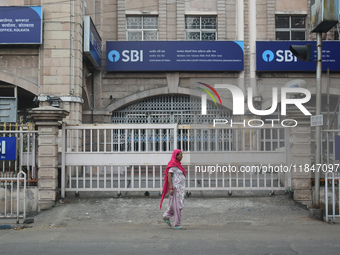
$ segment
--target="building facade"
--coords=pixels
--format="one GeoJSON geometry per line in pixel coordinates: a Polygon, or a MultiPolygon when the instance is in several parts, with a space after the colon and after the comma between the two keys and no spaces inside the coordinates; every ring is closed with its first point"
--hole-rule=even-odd
{"type": "MultiPolygon", "coordinates": [[[[253,103],[256,109],[263,110],[269,109],[272,103],[273,88],[281,88],[295,80],[305,80],[304,86],[313,95],[307,106],[312,112],[315,105],[315,67],[298,61],[288,50],[293,41],[315,42],[315,34],[311,32],[310,25],[311,5],[315,2],[308,0],[205,0],[177,1],[155,0],[99,0],[91,1],[79,0],[63,1],[41,0],[2,0],[0,6],[39,6],[42,10],[42,42],[33,44],[4,43],[0,45],[0,85],[1,97],[17,97],[18,111],[17,121],[23,122],[30,119],[29,110],[35,107],[55,105],[70,112],[65,121],[69,124],[94,123],[129,123],[133,124],[164,123],[194,124],[184,113],[188,114],[187,109],[193,89],[198,83],[213,84],[233,84],[246,94],[250,87],[253,92],[253,103]],[[129,66],[116,70],[107,67],[113,64],[109,57],[108,44],[123,45],[125,41],[131,43],[142,43],[139,49],[146,51],[151,44],[158,48],[161,42],[166,42],[176,50],[198,42],[212,43],[219,42],[241,42],[243,68],[222,68],[220,63],[215,71],[208,61],[205,68],[190,68],[191,63],[170,70],[164,65],[158,69],[154,67],[149,68],[146,62],[134,69],[129,66]],[[86,16],[94,24],[89,33],[96,33],[100,36],[95,39],[100,44],[97,62],[93,61],[93,54],[84,51],[84,43],[87,39],[84,30],[86,16]],[[265,50],[272,52],[265,55],[265,50]]],[[[338,129],[340,116],[337,101],[340,94],[340,64],[335,56],[328,73],[323,71],[323,102],[326,102],[329,94],[329,111],[331,116],[335,116],[332,128],[338,129]]],[[[335,51],[339,36],[338,26],[336,26],[323,36],[326,57],[335,51]]],[[[303,131],[305,148],[302,156],[302,162],[311,163],[313,152],[313,131],[309,127],[303,131]]],[[[227,101],[223,118],[233,118],[239,121],[244,117],[232,115],[233,106],[230,94],[226,94],[227,101]]],[[[311,201],[311,192],[300,194],[307,201],[311,201]]],[[[326,117],[328,111],[327,104],[323,103],[322,112],[326,117]]],[[[272,115],[280,119],[280,106],[272,115]]],[[[132,49],[128,47],[130,60],[137,56],[131,53],[132,49]]],[[[301,179],[309,179],[307,188],[311,188],[310,175],[301,179]]],[[[296,187],[303,185],[297,181],[296,187]]]]}
{"type": "MultiPolygon", "coordinates": [[[[34,107],[33,100],[37,95],[36,103],[50,105],[51,99],[46,96],[59,98],[63,108],[71,112],[67,122],[74,123],[97,123],[124,122],[119,117],[130,111],[126,108],[134,108],[133,103],[152,104],[152,100],[144,101],[153,97],[156,103],[158,97],[173,95],[185,95],[189,91],[180,91],[199,82],[210,84],[236,84],[245,93],[248,87],[253,87],[254,95],[261,98],[262,108],[268,107],[265,102],[271,99],[271,87],[280,87],[295,79],[305,79],[310,86],[313,95],[315,75],[313,68],[288,68],[279,66],[269,69],[261,63],[262,47],[287,47],[276,43],[296,40],[301,41],[315,41],[315,34],[310,31],[310,18],[311,1],[246,1],[216,1],[205,1],[172,2],[166,1],[141,1],[136,5],[135,1],[68,1],[64,2],[42,1],[17,1],[16,6],[42,6],[42,44],[22,44],[2,43],[2,92],[3,96],[14,94],[5,85],[18,87],[18,107],[20,112],[24,112],[28,109],[34,107]],[[207,71],[186,69],[180,66],[178,70],[166,71],[166,66],[156,71],[140,70],[107,71],[106,63],[107,59],[106,43],[123,41],[155,42],[214,41],[243,42],[244,64],[242,70],[234,70],[227,67],[223,70],[214,71],[213,67],[207,71]],[[84,52],[84,21],[86,16],[90,16],[101,41],[101,68],[95,68],[84,52]],[[262,46],[259,42],[269,43],[262,46]]],[[[331,100],[338,95],[337,85],[338,69],[330,68],[330,90],[331,100]]],[[[338,31],[336,26],[323,36],[324,41],[338,40],[338,31]]],[[[282,62],[289,62],[292,57],[282,50],[280,57],[282,62]]],[[[3,6],[14,6],[12,1],[3,1],[3,6]]]]}

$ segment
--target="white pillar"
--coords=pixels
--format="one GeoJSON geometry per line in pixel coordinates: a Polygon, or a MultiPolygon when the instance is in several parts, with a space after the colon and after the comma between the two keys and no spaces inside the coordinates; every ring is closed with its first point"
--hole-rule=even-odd
{"type": "MultiPolygon", "coordinates": [[[[237,25],[237,40],[240,41],[244,41],[244,0],[238,0],[237,3],[237,21],[236,19],[237,25]]],[[[245,83],[244,79],[245,75],[244,76],[244,71],[242,71],[239,73],[238,84],[239,88],[245,93],[245,83]]]]}
{"type": "Polygon", "coordinates": [[[255,0],[249,0],[248,2],[249,16],[249,48],[250,54],[249,58],[250,68],[250,85],[253,89],[253,96],[257,96],[258,94],[256,80],[256,36],[257,32],[256,25],[256,7],[257,1],[255,0]]]}

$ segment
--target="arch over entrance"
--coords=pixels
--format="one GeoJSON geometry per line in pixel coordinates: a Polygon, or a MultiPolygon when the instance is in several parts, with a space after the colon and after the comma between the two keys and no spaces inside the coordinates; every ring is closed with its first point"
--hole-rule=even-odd
{"type": "Polygon", "coordinates": [[[201,99],[198,97],[180,94],[165,94],[167,95],[162,95],[145,98],[143,99],[127,105],[118,109],[112,113],[112,123],[127,124],[170,124],[174,123],[181,124],[212,124],[214,119],[231,119],[232,115],[230,110],[219,105],[215,106],[213,103],[208,101],[207,106],[207,115],[201,115],[201,99]]]}
{"type": "Polygon", "coordinates": [[[11,73],[7,73],[3,71],[0,71],[0,81],[13,85],[14,85],[32,93],[35,95],[38,95],[39,93],[39,88],[37,84],[32,81],[23,78],[15,75],[11,73]]]}

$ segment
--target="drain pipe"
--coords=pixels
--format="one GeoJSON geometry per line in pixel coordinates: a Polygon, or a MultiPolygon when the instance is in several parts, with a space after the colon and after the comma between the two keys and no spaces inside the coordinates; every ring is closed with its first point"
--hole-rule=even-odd
{"type": "Polygon", "coordinates": [[[94,121],[94,106],[95,108],[94,101],[94,71],[92,72],[91,81],[91,122],[93,125],[94,121]]]}
{"type": "MultiPolygon", "coordinates": [[[[238,0],[237,3],[237,21],[236,19],[237,25],[237,40],[240,41],[244,41],[244,0],[238,0]]],[[[245,74],[244,70],[239,73],[238,82],[238,86],[244,93],[245,91],[245,82],[244,80],[245,74]]]]}
{"type": "Polygon", "coordinates": [[[74,29],[75,22],[74,18],[75,14],[74,4],[74,0],[72,0],[70,1],[71,7],[71,22],[70,27],[71,25],[70,33],[71,31],[70,38],[70,58],[71,56],[70,63],[70,95],[74,95],[74,57],[75,59],[74,52],[74,33],[75,27],[74,29]]]}
{"type": "Polygon", "coordinates": [[[253,97],[258,95],[256,77],[256,36],[257,32],[256,25],[256,7],[257,1],[255,0],[248,0],[249,26],[249,47],[250,55],[249,53],[250,72],[249,76],[250,80],[250,86],[253,90],[253,97]]]}
{"type": "Polygon", "coordinates": [[[38,87],[38,96],[40,96],[41,92],[41,82],[40,84],[41,76],[40,78],[41,74],[41,46],[42,48],[41,44],[39,47],[38,54],[38,77],[37,81],[38,87]]]}

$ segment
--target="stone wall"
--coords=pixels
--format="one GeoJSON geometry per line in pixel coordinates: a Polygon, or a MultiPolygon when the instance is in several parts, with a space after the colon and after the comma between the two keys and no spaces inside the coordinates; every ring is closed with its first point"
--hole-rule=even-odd
{"type": "MultiPolygon", "coordinates": [[[[38,187],[33,186],[31,187],[26,187],[26,214],[29,215],[33,215],[37,213],[38,211],[38,187]]],[[[11,198],[9,190],[8,192],[7,190],[6,208],[6,212],[7,214],[11,214],[11,209],[14,215],[16,215],[17,209],[17,197],[16,188],[15,188],[11,198]],[[12,208],[11,205],[11,201],[12,203],[12,208]]],[[[4,214],[5,212],[5,191],[3,187],[0,187],[0,212],[4,214]]],[[[24,195],[23,188],[20,188],[19,197],[19,211],[21,215],[23,211],[23,201],[24,195]]]]}

